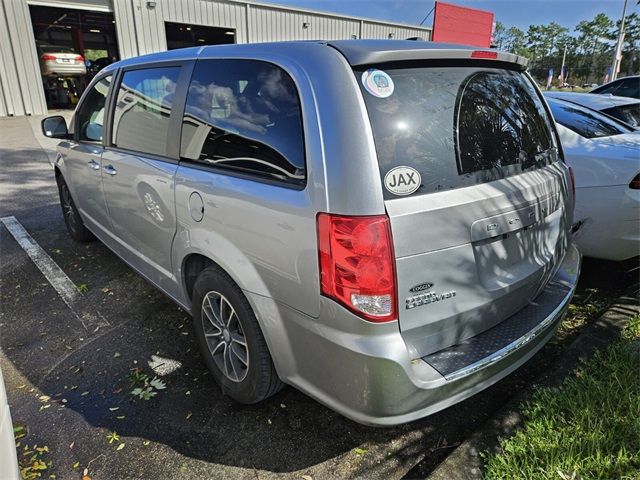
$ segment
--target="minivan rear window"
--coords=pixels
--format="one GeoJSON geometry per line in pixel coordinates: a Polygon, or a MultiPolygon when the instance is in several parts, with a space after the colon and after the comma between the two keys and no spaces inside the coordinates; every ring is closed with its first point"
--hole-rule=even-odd
{"type": "MultiPolygon", "coordinates": [[[[521,72],[513,70],[467,66],[421,67],[377,69],[385,80],[382,95],[364,81],[369,67],[355,72],[362,91],[370,120],[382,179],[395,167],[410,167],[420,174],[421,183],[413,195],[425,194],[479,184],[511,176],[548,165],[558,160],[558,154],[548,113],[529,79],[521,72]]],[[[397,198],[395,194],[385,188],[385,199],[397,198]]]]}

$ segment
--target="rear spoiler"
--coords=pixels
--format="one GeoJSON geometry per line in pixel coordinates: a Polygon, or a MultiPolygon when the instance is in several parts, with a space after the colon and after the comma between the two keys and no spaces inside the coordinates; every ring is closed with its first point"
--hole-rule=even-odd
{"type": "Polygon", "coordinates": [[[489,61],[493,60],[503,63],[509,63],[518,66],[520,70],[525,70],[529,62],[526,58],[518,55],[493,49],[468,47],[460,45],[441,44],[434,42],[417,42],[405,41],[385,42],[378,45],[367,45],[367,41],[361,44],[357,42],[337,41],[326,43],[341,52],[352,66],[368,65],[392,62],[423,60],[482,60],[489,61]],[[396,49],[394,44],[399,44],[396,49]]]}

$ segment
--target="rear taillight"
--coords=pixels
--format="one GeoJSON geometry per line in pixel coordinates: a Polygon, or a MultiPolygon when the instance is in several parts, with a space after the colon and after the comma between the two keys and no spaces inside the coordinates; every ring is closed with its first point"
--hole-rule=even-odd
{"type": "Polygon", "coordinates": [[[76,55],[74,58],[75,60],[80,62],[84,62],[84,60],[83,56],[79,55],[76,55]]]}
{"type": "Polygon", "coordinates": [[[572,167],[568,167],[569,175],[571,184],[572,192],[572,201],[573,207],[575,210],[576,192],[576,186],[574,174],[572,167]]]}
{"type": "Polygon", "coordinates": [[[53,55],[47,54],[43,54],[41,57],[43,61],[47,61],[56,60],[56,57],[53,55]]]}
{"type": "Polygon", "coordinates": [[[640,174],[637,174],[634,178],[629,184],[629,188],[632,189],[640,189],[640,174]]]}
{"type": "Polygon", "coordinates": [[[372,216],[343,216],[321,213],[317,216],[318,241],[321,290],[322,294],[339,302],[362,318],[374,322],[386,322],[396,320],[396,284],[392,238],[389,220],[386,215],[372,216]]]}

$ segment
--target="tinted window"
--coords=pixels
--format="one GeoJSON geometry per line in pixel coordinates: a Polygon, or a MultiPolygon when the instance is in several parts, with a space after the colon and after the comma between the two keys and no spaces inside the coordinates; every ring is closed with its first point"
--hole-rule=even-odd
{"type": "Polygon", "coordinates": [[[615,90],[614,95],[635,98],[640,98],[640,79],[636,78],[629,78],[622,81],[620,87],[615,90]]]}
{"type": "Polygon", "coordinates": [[[111,81],[111,76],[109,75],[96,83],[87,94],[82,103],[77,113],[76,123],[78,130],[79,140],[84,141],[102,142],[104,131],[104,120],[106,99],[111,81]]]}
{"type": "Polygon", "coordinates": [[[633,131],[627,128],[611,119],[594,111],[590,111],[577,106],[557,102],[553,100],[549,100],[549,105],[556,121],[557,122],[584,137],[589,138],[596,138],[617,135],[633,131]]]}
{"type": "Polygon", "coordinates": [[[196,65],[189,89],[182,129],[181,158],[208,165],[294,184],[304,184],[305,178],[304,145],[299,100],[296,88],[290,76],[280,68],[267,62],[247,60],[200,60],[196,65]]]}
{"type": "Polygon", "coordinates": [[[622,81],[618,80],[598,87],[591,91],[591,93],[602,94],[612,94],[614,90],[615,90],[620,86],[621,82],[622,81]]]}
{"type": "Polygon", "coordinates": [[[635,127],[640,125],[640,103],[635,104],[631,104],[622,106],[618,106],[603,110],[603,112],[616,118],[630,125],[635,127]]]}
{"type": "Polygon", "coordinates": [[[114,113],[113,132],[113,144],[118,147],[156,155],[166,155],[166,146],[169,133],[169,123],[175,89],[179,74],[180,67],[163,67],[126,71],[124,75],[118,91],[114,113]]]}
{"type": "MultiPolygon", "coordinates": [[[[393,167],[406,166],[416,169],[421,175],[421,185],[416,194],[427,193],[473,185],[506,177],[549,164],[557,159],[557,152],[552,141],[552,127],[548,115],[533,86],[523,74],[515,71],[469,67],[440,67],[436,68],[399,68],[383,69],[393,80],[392,94],[386,97],[379,97],[368,92],[361,82],[362,71],[356,73],[371,121],[382,179],[393,167]]],[[[393,194],[385,190],[385,198],[394,198],[393,194]]]]}

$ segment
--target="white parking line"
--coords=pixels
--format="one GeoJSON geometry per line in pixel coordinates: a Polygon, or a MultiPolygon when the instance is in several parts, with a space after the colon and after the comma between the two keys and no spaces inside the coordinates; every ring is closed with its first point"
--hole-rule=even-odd
{"type": "Polygon", "coordinates": [[[27,254],[78,319],[87,330],[92,329],[98,330],[102,326],[110,324],[100,315],[81,311],[79,315],[76,311],[75,305],[81,294],[74,283],[48,254],[43,250],[14,216],[0,218],[0,222],[2,222],[10,233],[27,254]]]}

